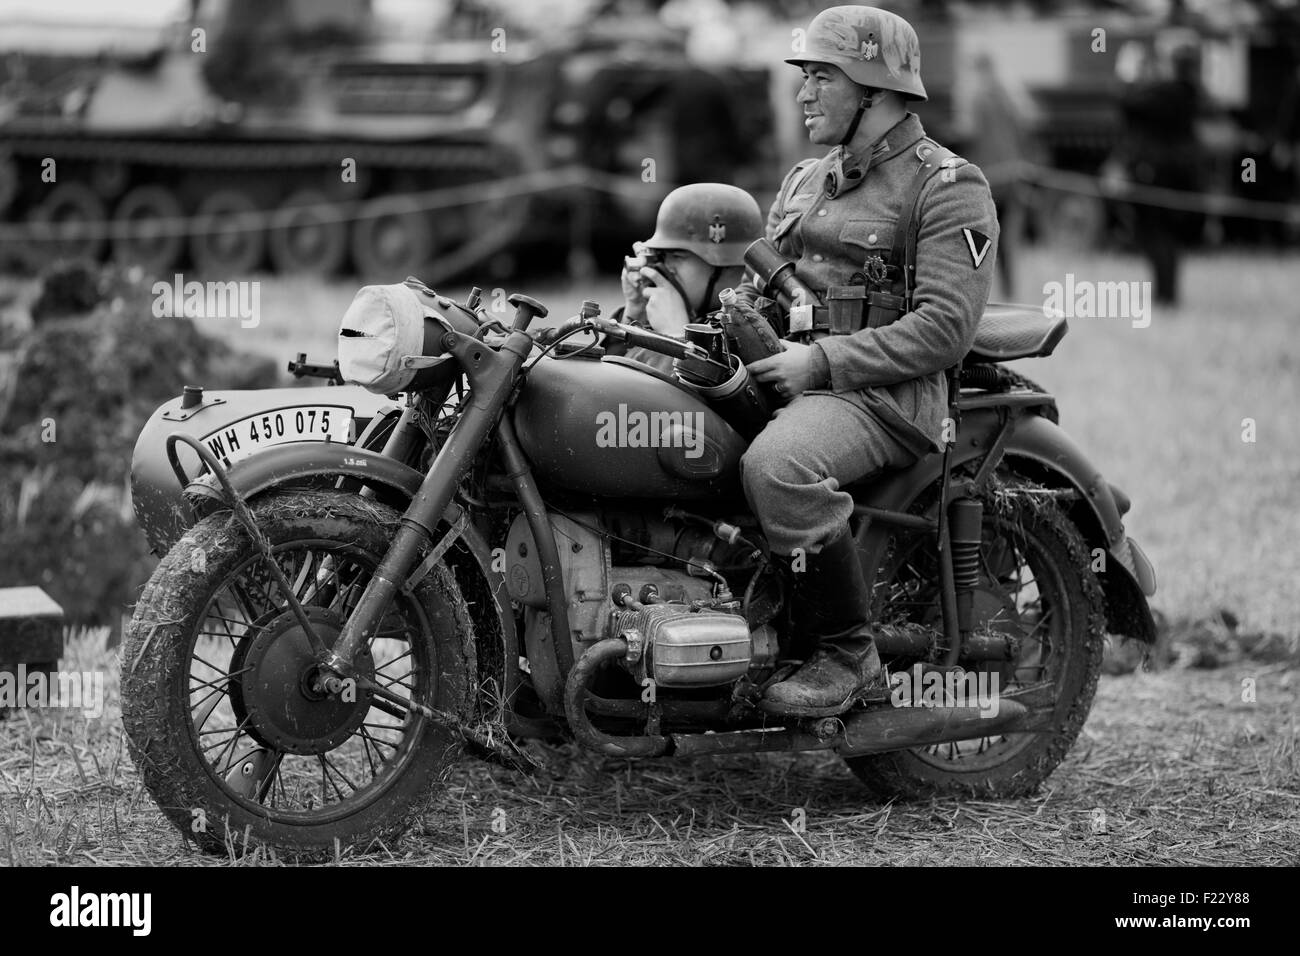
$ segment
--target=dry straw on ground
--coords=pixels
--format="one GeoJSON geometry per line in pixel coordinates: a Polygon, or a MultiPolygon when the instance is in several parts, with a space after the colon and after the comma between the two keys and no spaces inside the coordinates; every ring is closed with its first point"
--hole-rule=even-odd
{"type": "MultiPolygon", "coordinates": [[[[470,759],[452,769],[440,799],[421,827],[390,847],[338,848],[341,865],[734,865],[1141,864],[1275,865],[1300,863],[1299,672],[1290,664],[1236,666],[1217,670],[1171,669],[1102,679],[1092,714],[1075,748],[1037,796],[1004,802],[944,800],[915,804],[873,803],[839,760],[828,755],[757,755],[690,761],[607,761],[567,747],[530,746],[546,768],[532,777],[470,759]],[[1245,678],[1254,680],[1255,703],[1242,702],[1245,678]]],[[[259,865],[279,862],[261,849],[232,845],[225,857],[202,855],[185,846],[142,789],[126,751],[118,718],[116,664],[101,634],[72,641],[65,668],[105,668],[109,705],[99,721],[66,710],[16,711],[0,724],[0,859],[9,864],[162,865],[259,865]]]]}

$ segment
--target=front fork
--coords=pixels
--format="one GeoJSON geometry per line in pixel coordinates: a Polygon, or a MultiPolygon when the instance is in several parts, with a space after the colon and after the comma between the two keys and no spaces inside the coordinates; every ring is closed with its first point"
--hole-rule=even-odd
{"type": "MultiPolygon", "coordinates": [[[[459,363],[470,381],[469,405],[460,414],[403,517],[389,549],[367,585],[353,613],[349,615],[334,646],[325,650],[321,665],[339,677],[361,679],[351,665],[356,653],[372,638],[399,589],[417,563],[422,548],[435,542],[437,525],[452,501],[459,483],[472,464],[482,444],[498,422],[518,378],[519,372],[532,347],[532,338],[524,331],[528,323],[516,317],[515,329],[496,350],[475,338],[449,329],[442,338],[443,350],[459,363]]],[[[424,712],[427,708],[414,701],[398,698],[392,701],[424,712]]],[[[378,686],[366,680],[367,688],[380,697],[388,696],[378,686]]]]}

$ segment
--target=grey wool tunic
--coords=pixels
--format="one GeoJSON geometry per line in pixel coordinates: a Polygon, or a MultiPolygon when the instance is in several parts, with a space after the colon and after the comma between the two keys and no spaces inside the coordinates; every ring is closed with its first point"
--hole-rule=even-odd
{"type": "MultiPolygon", "coordinates": [[[[989,294],[994,269],[999,227],[987,179],[975,165],[954,159],[927,182],[917,202],[917,240],[913,310],[886,327],[820,338],[814,345],[814,367],[823,389],[868,411],[916,455],[942,448],[941,433],[948,406],[943,372],[969,352],[989,294]]],[[[767,217],[766,236],[796,264],[796,275],[821,296],[830,285],[845,285],[870,255],[889,258],[910,184],[936,143],[927,137],[918,116],[909,112],[874,145],[869,158],[848,155],[842,146],[833,148],[822,158],[801,161],[786,176],[767,217]]],[[[757,297],[757,290],[747,281],[739,291],[748,298],[757,297]]]]}

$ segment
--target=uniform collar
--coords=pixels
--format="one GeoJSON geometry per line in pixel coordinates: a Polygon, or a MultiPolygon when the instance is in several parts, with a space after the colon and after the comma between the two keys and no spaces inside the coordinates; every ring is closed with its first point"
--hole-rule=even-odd
{"type": "Polygon", "coordinates": [[[873,144],[868,157],[849,153],[844,146],[838,146],[827,155],[830,165],[824,184],[824,190],[828,198],[834,198],[851,190],[861,183],[870,169],[909,151],[909,147],[926,136],[919,118],[910,111],[873,144]]]}

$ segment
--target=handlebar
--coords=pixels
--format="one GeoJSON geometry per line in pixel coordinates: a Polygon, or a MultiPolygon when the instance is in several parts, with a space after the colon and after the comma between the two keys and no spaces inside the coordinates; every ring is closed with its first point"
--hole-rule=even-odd
{"type": "Polygon", "coordinates": [[[589,321],[592,327],[614,338],[627,342],[631,345],[657,352],[679,359],[692,359],[716,364],[706,351],[692,344],[651,331],[606,319],[596,318],[589,321]]]}

